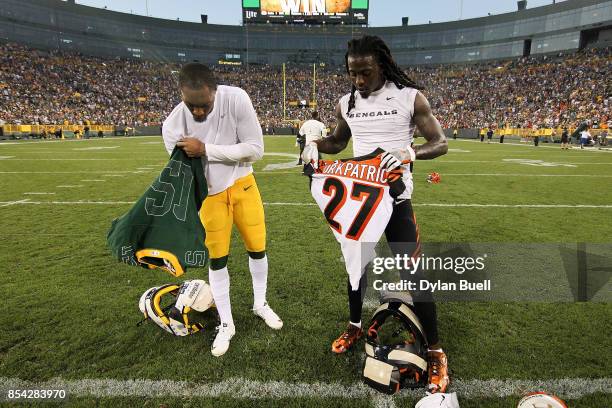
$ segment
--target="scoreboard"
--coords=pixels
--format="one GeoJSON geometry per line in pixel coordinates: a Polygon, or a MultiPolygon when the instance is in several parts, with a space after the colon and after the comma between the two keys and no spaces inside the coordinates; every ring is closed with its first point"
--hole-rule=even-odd
{"type": "Polygon", "coordinates": [[[276,23],[311,24],[315,25],[328,24],[368,25],[368,14],[369,0],[242,0],[243,18],[243,24],[272,24],[276,23]]]}

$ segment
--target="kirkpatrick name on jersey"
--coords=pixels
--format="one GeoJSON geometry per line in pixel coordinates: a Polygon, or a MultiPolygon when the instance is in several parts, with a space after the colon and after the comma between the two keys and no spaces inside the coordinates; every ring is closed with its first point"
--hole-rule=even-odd
{"type": "Polygon", "coordinates": [[[398,113],[397,109],[394,109],[390,111],[386,110],[382,111],[364,112],[349,113],[347,117],[351,119],[354,118],[373,117],[384,116],[397,115],[398,113]]]}
{"type": "Polygon", "coordinates": [[[386,183],[388,175],[386,170],[376,165],[367,163],[361,164],[362,163],[342,162],[338,160],[322,169],[323,174],[337,175],[380,184],[383,185],[386,183]]]}

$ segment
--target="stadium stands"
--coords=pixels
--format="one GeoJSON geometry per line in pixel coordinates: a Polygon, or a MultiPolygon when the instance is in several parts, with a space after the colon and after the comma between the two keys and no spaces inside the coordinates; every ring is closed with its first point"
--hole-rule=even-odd
{"type": "MultiPolygon", "coordinates": [[[[522,128],[572,126],[578,121],[588,119],[604,124],[611,119],[611,95],[607,78],[612,67],[612,49],[608,47],[568,54],[548,55],[474,64],[406,67],[408,74],[425,87],[424,91],[444,128],[518,127],[522,128]]],[[[86,123],[136,127],[158,126],[180,98],[175,82],[175,74],[180,64],[154,62],[136,59],[88,57],[74,52],[43,51],[12,43],[2,43],[0,48],[0,119],[9,124],[82,124],[86,123]]],[[[250,94],[262,125],[270,130],[288,125],[283,120],[283,92],[281,67],[253,64],[249,66],[215,65],[214,68],[222,83],[240,86],[250,94]]],[[[316,101],[323,121],[331,126],[334,122],[334,108],[340,96],[351,90],[343,67],[317,66],[316,101]]],[[[301,101],[312,102],[312,65],[289,64],[286,73],[286,120],[304,120],[309,110],[299,105],[301,101]]]]}

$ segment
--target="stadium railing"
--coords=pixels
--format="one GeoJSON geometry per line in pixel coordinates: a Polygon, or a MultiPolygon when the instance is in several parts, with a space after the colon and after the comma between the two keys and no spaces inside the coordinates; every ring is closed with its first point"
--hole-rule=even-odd
{"type": "MultiPolygon", "coordinates": [[[[538,129],[524,128],[496,128],[494,131],[494,136],[515,136],[526,139],[537,137],[553,140],[553,141],[560,140],[563,132],[563,128],[542,128],[538,129]]],[[[593,137],[597,137],[603,132],[609,130],[606,128],[591,128],[589,131],[593,137]]],[[[480,135],[486,135],[488,128],[482,128],[478,131],[480,135]]],[[[568,133],[571,135],[576,128],[568,128],[568,133]]]]}
{"type": "MultiPolygon", "coordinates": [[[[45,134],[52,138],[57,129],[61,128],[62,132],[62,138],[73,138],[75,137],[80,138],[84,137],[85,129],[86,125],[72,125],[68,124],[58,125],[16,125],[6,124],[2,126],[3,131],[2,133],[4,137],[11,138],[42,137],[41,135],[45,134]]],[[[98,135],[100,131],[105,135],[112,134],[115,128],[113,125],[88,125],[90,136],[94,137],[98,135]]]]}

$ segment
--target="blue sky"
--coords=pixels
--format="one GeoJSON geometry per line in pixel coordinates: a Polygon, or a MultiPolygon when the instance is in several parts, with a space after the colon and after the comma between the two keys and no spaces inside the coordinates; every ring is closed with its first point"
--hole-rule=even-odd
{"type": "MultiPolygon", "coordinates": [[[[401,16],[408,16],[411,24],[425,24],[429,21],[438,22],[469,18],[485,16],[489,13],[498,14],[517,10],[517,0],[511,0],[396,0],[370,0],[370,26],[394,26],[401,25],[401,16]]],[[[200,14],[208,14],[208,23],[213,24],[223,24],[234,25],[241,24],[241,0],[88,0],[75,0],[80,4],[102,8],[106,6],[112,10],[169,19],[200,22],[200,14]]],[[[528,0],[526,7],[531,8],[551,4],[554,0],[528,0]]]]}

